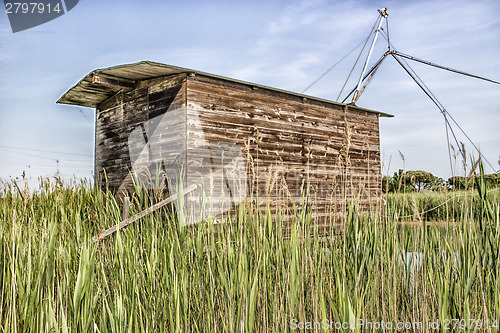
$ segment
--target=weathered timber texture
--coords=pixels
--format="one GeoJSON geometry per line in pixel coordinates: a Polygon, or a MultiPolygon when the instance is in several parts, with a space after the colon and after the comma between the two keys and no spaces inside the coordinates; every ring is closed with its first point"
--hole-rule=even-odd
{"type": "MultiPolygon", "coordinates": [[[[206,163],[214,163],[214,156],[204,146],[219,142],[230,142],[240,148],[245,158],[248,192],[251,197],[259,197],[264,205],[269,201],[274,212],[279,210],[293,212],[293,206],[302,207],[305,193],[309,195],[308,203],[317,224],[329,224],[345,211],[346,204],[359,197],[359,206],[366,209],[380,197],[380,162],[378,118],[377,114],[359,110],[355,107],[339,106],[301,98],[273,91],[252,88],[251,86],[218,80],[200,75],[187,78],[187,134],[188,175],[206,163]]],[[[221,183],[223,179],[214,179],[214,183],[221,183]]]]}
{"type": "Polygon", "coordinates": [[[151,189],[160,189],[171,195],[180,187],[196,185],[197,190],[186,196],[185,206],[179,207],[192,215],[190,223],[194,223],[207,217],[234,210],[241,201],[252,199],[265,208],[268,204],[272,212],[282,212],[286,219],[305,207],[311,210],[314,220],[321,230],[327,230],[345,214],[347,204],[358,198],[360,208],[367,209],[380,199],[379,115],[353,106],[337,104],[205,75],[182,73],[140,81],[134,87],[117,93],[97,106],[96,133],[95,172],[101,184],[118,193],[131,192],[133,180],[151,189]]]}
{"type": "Polygon", "coordinates": [[[182,154],[185,144],[186,126],[182,121],[185,117],[177,117],[179,113],[184,114],[186,100],[184,87],[186,79],[186,74],[179,74],[141,82],[136,89],[126,93],[120,92],[98,105],[96,120],[95,174],[103,186],[108,186],[111,190],[120,192],[132,190],[132,179],[130,175],[136,172],[140,180],[146,183],[154,179],[157,167],[165,171],[165,165],[151,165],[150,161],[155,160],[150,151],[152,145],[155,149],[156,154],[159,150],[165,156],[180,153],[176,158],[181,163],[185,163],[185,158],[182,154]],[[164,126],[171,125],[168,133],[162,131],[161,135],[156,135],[155,131],[159,125],[164,126]],[[162,117],[170,112],[176,113],[176,117],[162,117]]]}

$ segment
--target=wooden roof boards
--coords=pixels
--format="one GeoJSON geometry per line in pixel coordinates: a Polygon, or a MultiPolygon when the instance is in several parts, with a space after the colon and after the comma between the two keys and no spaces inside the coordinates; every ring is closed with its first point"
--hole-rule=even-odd
{"type": "MultiPolygon", "coordinates": [[[[140,61],[142,62],[121,65],[100,69],[96,69],[85,76],[81,80],[58,99],[57,103],[62,104],[76,105],[95,108],[102,102],[122,90],[127,91],[132,90],[134,85],[141,81],[176,74],[186,73],[205,76],[225,81],[233,82],[288,95],[296,96],[314,101],[330,104],[344,106],[345,104],[315,97],[257,84],[212,74],[185,68],[170,65],[148,61],[140,61]]],[[[393,117],[393,115],[381,112],[363,108],[353,105],[349,105],[349,107],[368,112],[377,114],[384,117],[393,117]]]]}

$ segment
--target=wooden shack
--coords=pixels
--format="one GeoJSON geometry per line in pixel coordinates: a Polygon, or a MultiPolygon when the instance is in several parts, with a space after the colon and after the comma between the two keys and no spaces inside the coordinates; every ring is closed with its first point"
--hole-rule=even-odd
{"type": "Polygon", "coordinates": [[[209,216],[216,216],[233,209],[244,200],[254,200],[263,205],[269,203],[272,210],[292,214],[295,208],[308,206],[317,224],[326,226],[345,212],[345,204],[358,197],[360,206],[366,208],[377,202],[381,194],[381,173],[379,139],[379,117],[392,117],[385,113],[362,108],[189,69],[146,61],[96,70],[86,75],[56,102],[96,108],[95,141],[95,178],[117,193],[131,191],[133,182],[150,189],[159,189],[172,193],[193,184],[197,185],[196,191],[190,193],[184,203],[184,208],[191,213],[185,223],[195,223],[209,216]]]}

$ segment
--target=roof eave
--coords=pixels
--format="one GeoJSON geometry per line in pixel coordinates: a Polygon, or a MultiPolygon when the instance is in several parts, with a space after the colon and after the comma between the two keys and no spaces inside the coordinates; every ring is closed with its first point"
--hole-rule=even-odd
{"type": "MultiPolygon", "coordinates": [[[[99,74],[113,72],[122,69],[124,70],[145,65],[153,67],[156,67],[156,75],[139,75],[136,81],[138,82],[168,75],[184,73],[192,73],[251,86],[273,91],[330,104],[342,106],[348,106],[358,110],[377,114],[382,117],[395,117],[390,114],[361,107],[351,104],[346,104],[298,93],[240,80],[195,70],[148,61],[142,61],[136,63],[120,65],[95,70],[86,75],[59,98],[56,103],[96,108],[101,102],[117,93],[122,89],[118,88],[106,87],[101,86],[97,88],[93,86],[92,77],[99,74]]],[[[123,77],[115,76],[119,79],[130,80],[130,77],[123,77]]],[[[151,67],[149,72],[154,72],[151,67]]]]}

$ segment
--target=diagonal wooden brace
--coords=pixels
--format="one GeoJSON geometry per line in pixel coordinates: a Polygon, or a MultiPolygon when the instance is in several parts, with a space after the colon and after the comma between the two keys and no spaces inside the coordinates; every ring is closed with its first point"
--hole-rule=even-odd
{"type": "MultiPolygon", "coordinates": [[[[105,238],[118,230],[123,228],[145,216],[153,212],[174,201],[177,199],[177,194],[175,194],[157,203],[150,207],[131,217],[124,220],[118,224],[105,230],[92,238],[92,243],[94,243],[105,238]]],[[[193,191],[198,187],[194,184],[184,189],[183,194],[185,195],[193,191]]]]}

